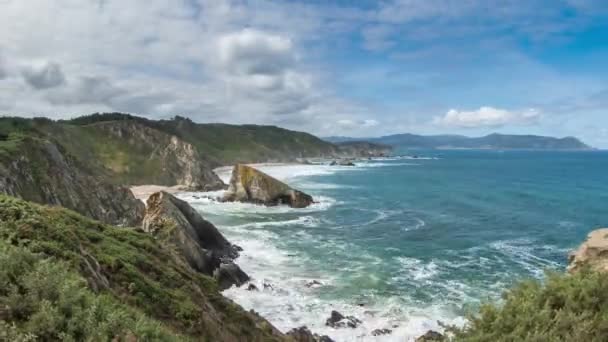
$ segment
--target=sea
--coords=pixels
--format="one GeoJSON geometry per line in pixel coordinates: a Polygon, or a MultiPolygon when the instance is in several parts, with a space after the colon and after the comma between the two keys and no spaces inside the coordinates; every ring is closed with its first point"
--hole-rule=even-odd
{"type": "MultiPolygon", "coordinates": [[[[247,291],[247,285],[226,290],[224,294],[248,310],[255,310],[284,332],[305,325],[312,331],[339,341],[410,341],[429,330],[443,331],[442,325],[464,325],[468,314],[474,314],[480,303],[500,301],[501,293],[515,283],[532,278],[542,280],[547,271],[564,271],[568,253],[582,242],[590,230],[608,226],[608,151],[567,152],[450,150],[446,151],[401,151],[401,156],[356,162],[354,167],[321,165],[262,165],[261,170],[313,196],[317,203],[308,208],[270,207],[240,203],[221,203],[214,199],[221,193],[183,193],[179,195],[217,226],[228,239],[243,248],[238,264],[250,275],[259,291],[247,291]],[[363,322],[356,328],[335,329],[324,325],[332,310],[358,318],[363,322]],[[390,335],[372,336],[375,329],[391,329],[390,335]]],[[[225,172],[219,175],[227,182],[230,174],[225,172]]]]}

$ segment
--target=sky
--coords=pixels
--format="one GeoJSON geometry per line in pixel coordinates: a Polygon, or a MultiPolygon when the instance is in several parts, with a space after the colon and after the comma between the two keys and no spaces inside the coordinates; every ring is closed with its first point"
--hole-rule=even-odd
{"type": "Polygon", "coordinates": [[[65,118],[96,112],[121,111],[157,119],[182,115],[198,122],[271,124],[324,136],[333,135],[363,137],[399,133],[484,135],[492,132],[577,137],[596,147],[608,148],[608,0],[326,0],[0,0],[0,114],[65,118]]]}

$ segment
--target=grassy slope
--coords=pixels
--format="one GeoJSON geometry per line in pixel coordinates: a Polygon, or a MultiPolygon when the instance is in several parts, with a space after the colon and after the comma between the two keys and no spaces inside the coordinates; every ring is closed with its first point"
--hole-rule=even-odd
{"type": "Polygon", "coordinates": [[[274,126],[211,124],[197,124],[187,119],[178,117],[173,120],[154,121],[119,113],[108,113],[85,116],[64,122],[72,125],[85,126],[95,125],[101,122],[128,120],[134,120],[172,135],[175,135],[197,147],[202,154],[215,166],[245,162],[285,161],[300,157],[330,156],[336,153],[337,147],[310,134],[288,130],[274,126]]]}
{"type": "MultiPolygon", "coordinates": [[[[180,335],[208,341],[271,341],[280,339],[272,334],[272,326],[260,321],[221,295],[212,279],[191,270],[177,257],[147,234],[132,229],[116,228],[86,218],[66,209],[40,206],[0,194],[0,252],[5,261],[7,253],[22,253],[35,255],[35,260],[30,262],[31,271],[26,264],[26,270],[36,273],[39,263],[47,263],[77,283],[84,277],[92,283],[96,277],[85,266],[85,260],[95,259],[101,267],[97,272],[107,278],[110,286],[96,295],[81,287],[74,285],[90,301],[102,301],[126,314],[124,330],[134,326],[127,323],[141,318],[151,326],[160,321],[163,325],[151,332],[165,336],[180,335]]],[[[8,283],[16,284],[20,281],[3,275],[0,281],[6,282],[0,288],[0,304],[6,305],[0,312],[4,327],[14,325],[17,333],[46,334],[45,325],[36,323],[35,309],[22,311],[16,303],[10,301],[12,293],[7,293],[8,283]]]]}

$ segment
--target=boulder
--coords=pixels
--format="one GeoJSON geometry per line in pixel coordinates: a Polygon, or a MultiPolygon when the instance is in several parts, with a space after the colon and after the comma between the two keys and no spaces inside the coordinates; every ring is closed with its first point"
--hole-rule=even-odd
{"type": "Polygon", "coordinates": [[[239,266],[232,262],[225,263],[221,263],[219,267],[215,269],[213,275],[222,291],[229,288],[233,285],[240,286],[251,279],[249,277],[245,272],[241,270],[239,266]]]}
{"type": "Polygon", "coordinates": [[[290,187],[286,184],[254,168],[240,164],[234,167],[228,190],[223,197],[223,201],[233,202],[234,201],[255,203],[270,206],[285,204],[295,208],[303,208],[308,206],[313,203],[313,198],[309,195],[290,187]]]}
{"type": "Polygon", "coordinates": [[[335,342],[331,338],[325,335],[321,336],[312,333],[306,326],[301,326],[303,327],[293,329],[286,333],[287,336],[292,338],[293,342],[335,342]]]}
{"type": "Polygon", "coordinates": [[[578,249],[569,254],[569,260],[568,271],[572,273],[577,271],[586,264],[596,271],[608,272],[608,228],[593,230],[587,237],[586,241],[580,245],[578,249]]]}
{"type": "Polygon", "coordinates": [[[232,261],[238,257],[238,248],[227,240],[212,223],[207,221],[187,203],[166,192],[162,191],[153,194],[148,198],[146,214],[143,221],[143,230],[154,235],[159,239],[175,246],[180,258],[197,271],[215,277],[223,288],[230,287],[229,283],[239,285],[245,282],[249,277],[232,261]]]}
{"type": "Polygon", "coordinates": [[[380,336],[387,335],[392,333],[392,330],[390,329],[384,328],[382,329],[376,329],[371,332],[372,336],[380,336]]]}
{"type": "Polygon", "coordinates": [[[358,319],[352,316],[345,316],[335,310],[331,312],[331,316],[326,320],[326,326],[334,328],[343,328],[347,327],[351,328],[355,328],[362,322],[358,319]]]}
{"type": "Polygon", "coordinates": [[[438,342],[445,341],[445,336],[440,333],[437,332],[432,330],[429,330],[423,335],[416,338],[415,342],[438,342]]]}

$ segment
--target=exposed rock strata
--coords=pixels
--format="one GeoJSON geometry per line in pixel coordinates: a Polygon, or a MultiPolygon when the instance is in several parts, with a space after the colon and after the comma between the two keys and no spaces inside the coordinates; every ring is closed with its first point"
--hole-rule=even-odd
{"type": "Polygon", "coordinates": [[[221,288],[225,289],[234,284],[241,285],[250,278],[233,262],[238,256],[239,248],[227,241],[214,225],[203,219],[201,215],[187,203],[166,192],[161,191],[149,196],[147,203],[147,210],[143,225],[144,231],[155,235],[160,239],[176,246],[181,256],[191,267],[200,272],[211,276],[215,276],[221,288]]]}
{"type": "Polygon", "coordinates": [[[258,170],[246,165],[239,164],[234,167],[228,190],[224,196],[223,201],[230,201],[247,202],[273,206],[281,204],[285,204],[295,208],[303,208],[308,206],[313,203],[313,198],[309,195],[294,189],[282,182],[258,170]]]}
{"type": "Polygon", "coordinates": [[[589,233],[585,242],[580,245],[578,249],[570,253],[568,271],[571,272],[576,272],[582,267],[586,265],[597,271],[608,272],[608,228],[604,228],[595,230],[589,233]]]}

